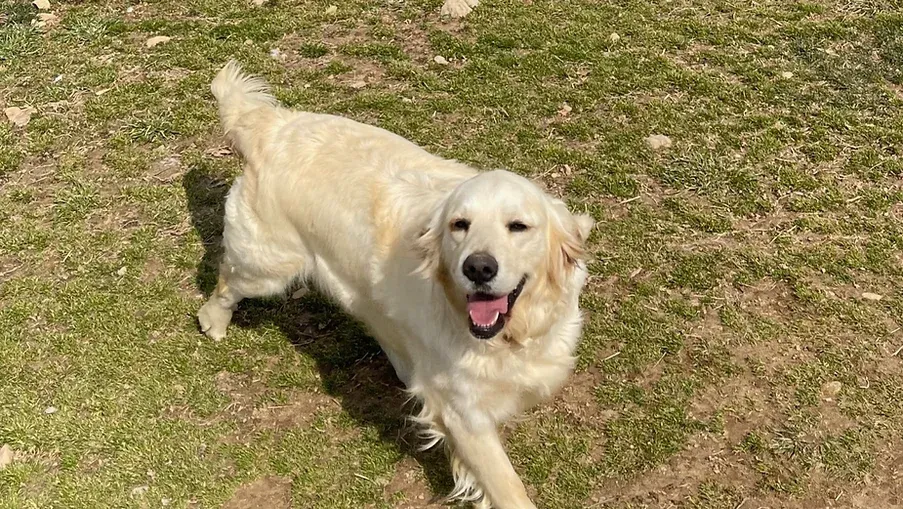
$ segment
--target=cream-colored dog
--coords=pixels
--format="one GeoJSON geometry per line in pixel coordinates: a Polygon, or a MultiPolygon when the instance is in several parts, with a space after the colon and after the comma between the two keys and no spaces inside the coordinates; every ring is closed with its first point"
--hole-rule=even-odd
{"type": "Polygon", "coordinates": [[[410,392],[423,406],[414,420],[423,427],[427,448],[444,440],[450,454],[455,482],[452,498],[475,501],[479,507],[534,508],[500,441],[496,427],[514,415],[551,396],[571,374],[582,321],[577,301],[586,277],[583,243],[593,224],[591,217],[572,215],[561,201],[550,197],[526,179],[506,171],[478,172],[467,166],[432,155],[395,134],[340,117],[281,109],[261,79],[245,76],[233,61],[211,83],[224,129],[245,160],[244,173],[231,188],[226,204],[223,259],[216,291],[197,314],[202,330],[213,339],[223,338],[237,303],[244,298],[280,293],[296,278],[311,282],[369,327],[410,392]]]}

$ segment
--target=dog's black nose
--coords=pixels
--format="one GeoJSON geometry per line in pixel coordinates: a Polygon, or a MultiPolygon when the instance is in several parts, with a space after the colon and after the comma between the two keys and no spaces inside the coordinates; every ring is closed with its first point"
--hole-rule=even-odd
{"type": "Polygon", "coordinates": [[[465,276],[471,281],[477,284],[485,284],[495,278],[498,272],[498,263],[494,257],[486,253],[473,253],[466,258],[463,264],[462,270],[465,276]]]}

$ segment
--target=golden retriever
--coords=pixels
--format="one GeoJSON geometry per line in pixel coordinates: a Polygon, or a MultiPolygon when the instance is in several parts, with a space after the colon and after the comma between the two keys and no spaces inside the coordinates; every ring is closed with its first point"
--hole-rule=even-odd
{"type": "Polygon", "coordinates": [[[197,314],[201,328],[211,339],[223,338],[237,303],[244,298],[280,293],[295,279],[311,282],[367,326],[386,353],[399,378],[422,405],[414,419],[422,428],[427,448],[444,441],[450,456],[455,483],[451,498],[475,502],[478,508],[535,508],[502,447],[497,428],[501,423],[552,395],[572,373],[582,322],[577,300],[586,278],[584,242],[594,222],[588,215],[572,215],[561,201],[549,196],[529,180],[506,171],[479,172],[463,164],[433,156],[407,140],[381,129],[336,116],[293,111],[280,107],[262,80],[244,75],[236,62],[229,62],[211,83],[223,128],[245,162],[243,175],[236,180],[227,197],[223,240],[225,251],[215,292],[197,314]]]}

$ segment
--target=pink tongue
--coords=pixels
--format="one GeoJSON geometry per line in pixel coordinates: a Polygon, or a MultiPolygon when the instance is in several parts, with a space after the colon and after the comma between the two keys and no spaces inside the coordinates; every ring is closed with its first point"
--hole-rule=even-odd
{"type": "Polygon", "coordinates": [[[475,324],[484,326],[493,324],[497,314],[505,314],[508,310],[508,296],[506,295],[493,300],[472,300],[472,297],[468,297],[467,309],[470,316],[475,324]]]}

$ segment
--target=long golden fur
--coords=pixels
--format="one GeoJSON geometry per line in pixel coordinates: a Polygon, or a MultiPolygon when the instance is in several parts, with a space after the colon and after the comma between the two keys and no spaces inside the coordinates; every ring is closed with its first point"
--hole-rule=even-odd
{"type": "Polygon", "coordinates": [[[212,339],[223,339],[236,304],[244,298],[278,293],[298,277],[316,286],[370,328],[412,396],[419,400],[422,409],[413,419],[420,424],[428,447],[444,441],[450,455],[456,484],[451,497],[475,502],[479,508],[535,508],[503,449],[496,429],[502,422],[549,397],[563,385],[572,371],[582,320],[577,301],[586,277],[584,242],[594,222],[588,216],[571,214],[562,202],[547,195],[529,180],[505,171],[479,172],[458,162],[442,159],[387,131],[339,117],[292,111],[280,107],[261,80],[244,75],[237,64],[231,62],[218,74],[211,87],[218,102],[221,124],[244,160],[244,175],[236,180],[227,198],[224,235],[225,252],[216,291],[197,314],[202,330],[212,339]],[[492,261],[476,272],[476,259],[492,261]]]}

